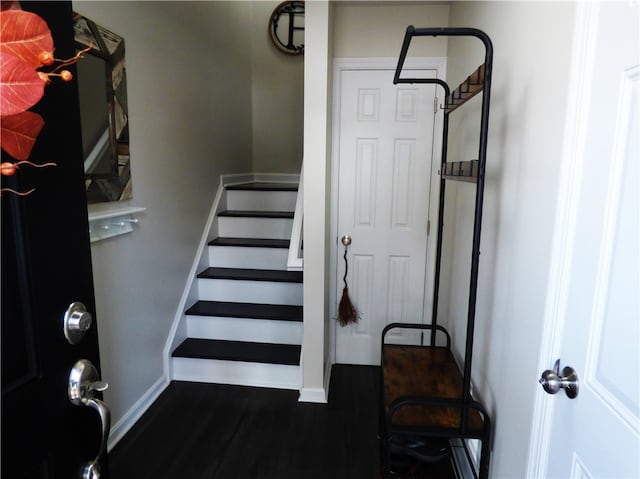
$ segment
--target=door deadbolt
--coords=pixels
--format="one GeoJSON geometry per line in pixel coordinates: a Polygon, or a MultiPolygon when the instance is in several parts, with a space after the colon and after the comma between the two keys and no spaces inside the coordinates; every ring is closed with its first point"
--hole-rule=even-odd
{"type": "Polygon", "coordinates": [[[77,344],[84,338],[86,331],[90,329],[92,322],[92,316],[86,309],[85,305],[80,302],[73,302],[68,308],[64,315],[63,322],[63,329],[65,337],[70,344],[77,344]]]}
{"type": "Polygon", "coordinates": [[[542,374],[539,382],[547,393],[551,394],[555,394],[561,390],[559,389],[564,389],[567,396],[572,399],[577,397],[579,389],[579,382],[577,372],[571,367],[567,366],[563,368],[561,376],[559,370],[560,360],[558,359],[555,363],[553,370],[545,370],[542,374]]]}

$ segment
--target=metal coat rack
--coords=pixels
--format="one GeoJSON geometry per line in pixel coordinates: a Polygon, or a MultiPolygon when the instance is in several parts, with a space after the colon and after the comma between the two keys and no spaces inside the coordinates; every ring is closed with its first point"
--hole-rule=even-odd
{"type": "Polygon", "coordinates": [[[416,28],[410,25],[406,30],[394,78],[394,84],[437,84],[445,93],[442,145],[434,292],[431,324],[391,323],[382,332],[382,410],[381,425],[385,467],[387,477],[391,476],[391,452],[402,452],[402,444],[407,444],[407,438],[418,437],[477,439],[481,441],[480,459],[477,474],[481,479],[488,479],[491,435],[490,418],[484,406],[471,395],[471,373],[476,310],[485,171],[486,165],[493,49],[491,40],[483,31],[471,28],[416,28]],[[439,297],[446,183],[450,181],[463,181],[475,184],[475,203],[464,363],[460,371],[450,350],[451,339],[447,330],[438,324],[438,301],[439,297]],[[401,77],[402,69],[413,37],[434,37],[438,36],[474,37],[483,42],[485,49],[484,63],[453,91],[442,79],[401,77]],[[448,162],[449,115],[478,94],[482,95],[478,160],[448,162]],[[418,329],[431,332],[429,345],[414,347],[385,344],[386,333],[395,328],[418,329]],[[442,374],[448,377],[404,377],[388,377],[398,373],[395,366],[402,361],[417,361],[413,370],[423,370],[432,375],[442,374]],[[425,383],[427,379],[431,381],[451,382],[453,394],[434,395],[425,383]],[[446,346],[436,346],[436,338],[439,334],[446,339],[446,346]],[[459,381],[451,376],[460,375],[459,381]],[[399,386],[390,387],[391,382],[399,386]]]}

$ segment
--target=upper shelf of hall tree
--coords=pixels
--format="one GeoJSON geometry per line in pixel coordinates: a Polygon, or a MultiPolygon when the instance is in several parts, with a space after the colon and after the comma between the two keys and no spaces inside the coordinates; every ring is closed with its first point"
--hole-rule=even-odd
{"type": "MultiPolygon", "coordinates": [[[[479,93],[486,89],[490,90],[490,84],[492,57],[492,48],[490,39],[483,31],[471,28],[416,28],[410,25],[406,31],[394,77],[394,84],[402,83],[409,84],[415,83],[438,84],[445,90],[445,101],[442,108],[447,115],[464,104],[479,93]],[[459,85],[452,91],[447,83],[441,79],[433,78],[401,77],[402,70],[412,38],[421,36],[472,36],[479,39],[484,43],[486,51],[485,61],[459,85]]],[[[484,164],[486,153],[483,148],[480,160],[449,162],[443,157],[443,167],[442,176],[447,179],[471,182],[477,182],[480,163],[484,164]]],[[[483,106],[483,124],[488,116],[488,106],[483,106]]]]}
{"type": "Polygon", "coordinates": [[[486,66],[487,62],[491,63],[492,60],[490,56],[454,90],[450,91],[449,85],[441,79],[412,77],[401,77],[401,75],[408,50],[413,37],[430,36],[471,36],[479,38],[487,47],[491,44],[490,39],[483,31],[472,28],[417,28],[413,26],[409,26],[406,31],[394,77],[393,84],[404,83],[424,83],[439,84],[444,88],[446,96],[444,107],[445,112],[449,113],[465,103],[483,90],[488,79],[486,66]]]}
{"type": "Polygon", "coordinates": [[[485,65],[482,64],[463,82],[452,92],[446,97],[445,102],[444,109],[447,114],[459,107],[479,93],[483,90],[485,70],[485,65]]]}

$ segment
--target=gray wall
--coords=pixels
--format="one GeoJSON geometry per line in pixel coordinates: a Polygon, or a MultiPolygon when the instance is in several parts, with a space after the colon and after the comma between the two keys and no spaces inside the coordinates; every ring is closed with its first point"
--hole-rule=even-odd
{"type": "Polygon", "coordinates": [[[219,174],[252,171],[251,50],[249,26],[251,4],[242,2],[74,2],[74,9],[125,38],[126,45],[133,187],[133,199],[125,203],[146,208],[134,233],[94,243],[92,249],[103,376],[111,384],[105,398],[112,410],[115,425],[163,375],[163,349],[218,186],[219,174]]]}
{"type": "MultiPolygon", "coordinates": [[[[492,39],[495,51],[481,252],[476,327],[472,374],[476,393],[485,401],[494,422],[494,439],[491,478],[525,477],[531,432],[531,420],[538,375],[537,368],[550,262],[550,250],[558,192],[556,169],[561,159],[575,4],[559,2],[455,2],[451,4],[450,26],[474,26],[485,31],[492,39]]],[[[466,296],[468,289],[474,190],[470,185],[447,183],[448,200],[452,200],[444,222],[449,226],[446,246],[458,248],[459,254],[449,255],[450,295],[443,294],[443,309],[452,319],[449,324],[458,354],[462,352],[466,319],[466,296]]],[[[452,115],[450,160],[477,158],[480,96],[452,115]]],[[[449,42],[447,79],[454,87],[482,62],[484,50],[479,41],[456,39],[449,42]]]]}
{"type": "MultiPolygon", "coordinates": [[[[448,23],[449,5],[442,3],[426,2],[335,2],[334,7],[333,23],[334,57],[397,57],[400,51],[405,30],[407,26],[412,24],[417,27],[435,27],[444,26],[448,23]]],[[[446,56],[446,39],[438,39],[430,41],[415,41],[408,53],[409,56],[432,57],[446,56]]]]}
{"type": "Polygon", "coordinates": [[[285,54],[279,51],[272,43],[268,34],[268,22],[273,10],[280,2],[271,0],[251,2],[252,76],[253,139],[253,171],[258,172],[271,173],[271,172],[299,174],[302,161],[303,123],[303,99],[304,57],[285,54]]]}

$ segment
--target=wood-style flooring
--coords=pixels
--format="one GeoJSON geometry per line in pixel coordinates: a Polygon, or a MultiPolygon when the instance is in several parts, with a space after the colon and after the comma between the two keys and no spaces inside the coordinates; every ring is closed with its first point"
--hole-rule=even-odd
{"type": "MultiPolygon", "coordinates": [[[[298,392],[294,391],[183,382],[172,382],[153,405],[109,454],[109,466],[111,479],[328,479],[379,479],[381,475],[378,433],[379,367],[334,365],[332,374],[328,404],[298,403],[298,392]]],[[[449,464],[443,463],[421,472],[415,479],[451,479],[455,477],[449,464]]]]}

